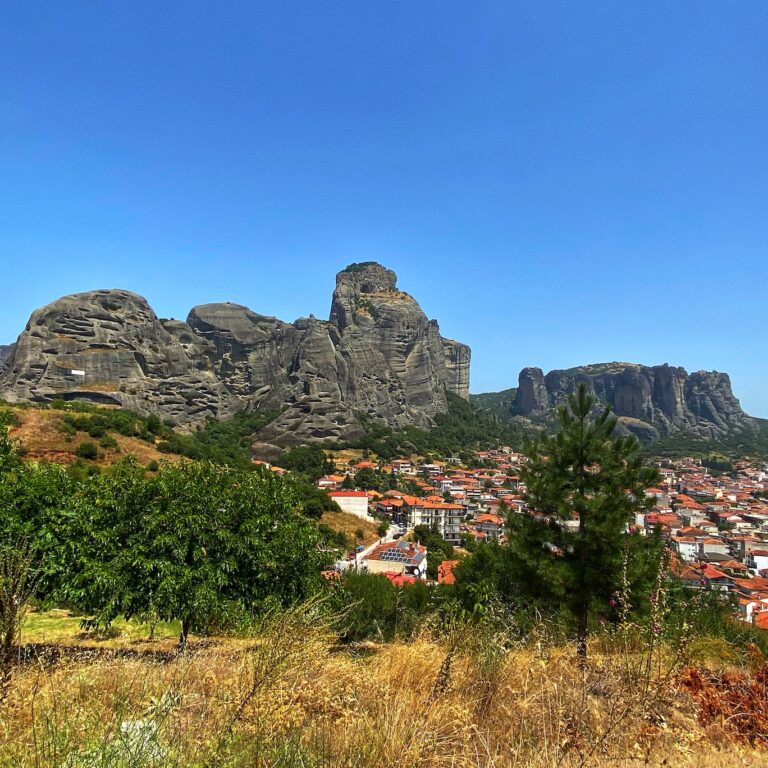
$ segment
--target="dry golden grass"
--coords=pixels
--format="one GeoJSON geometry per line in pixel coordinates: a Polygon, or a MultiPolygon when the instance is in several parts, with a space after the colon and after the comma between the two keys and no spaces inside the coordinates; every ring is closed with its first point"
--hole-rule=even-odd
{"type": "Polygon", "coordinates": [[[165,640],[138,653],[130,642],[113,642],[101,655],[71,653],[56,660],[32,659],[18,668],[6,699],[0,705],[0,766],[47,768],[54,766],[210,766],[396,768],[404,765],[437,768],[480,766],[487,768],[578,766],[696,766],[703,768],[768,765],[765,754],[733,742],[724,727],[699,728],[692,701],[666,680],[663,659],[648,670],[640,657],[595,653],[589,669],[582,672],[570,649],[549,648],[535,642],[510,649],[496,647],[492,638],[447,646],[429,639],[353,650],[339,647],[325,620],[316,618],[313,606],[278,617],[251,638],[192,642],[191,652],[181,657],[167,653],[165,640]],[[124,723],[134,723],[140,734],[120,733],[124,723]]]}
{"type": "MultiPolygon", "coordinates": [[[[341,450],[326,450],[324,455],[333,460],[337,468],[338,473],[343,474],[350,466],[350,462],[353,464],[363,460],[363,449],[345,449],[341,450]]],[[[369,458],[369,460],[376,461],[376,458],[369,458]]]]}
{"type": "Polygon", "coordinates": [[[350,542],[353,546],[359,543],[367,546],[378,540],[380,537],[377,531],[377,525],[362,519],[350,513],[331,511],[325,511],[321,518],[321,522],[326,524],[334,530],[345,534],[350,542]],[[356,533],[359,530],[363,530],[364,536],[362,540],[358,540],[356,533]]]}
{"type": "MultiPolygon", "coordinates": [[[[10,428],[10,437],[20,440],[26,450],[25,458],[61,464],[67,464],[75,461],[77,447],[84,442],[99,442],[84,433],[78,433],[69,437],[60,430],[64,412],[52,409],[22,408],[13,408],[14,412],[21,422],[20,426],[10,428]]],[[[161,453],[150,444],[137,438],[129,437],[114,433],[119,450],[111,448],[99,448],[99,457],[94,463],[104,466],[112,464],[119,459],[132,454],[140,463],[145,464],[153,460],[158,462],[178,460],[178,457],[161,453]]]]}

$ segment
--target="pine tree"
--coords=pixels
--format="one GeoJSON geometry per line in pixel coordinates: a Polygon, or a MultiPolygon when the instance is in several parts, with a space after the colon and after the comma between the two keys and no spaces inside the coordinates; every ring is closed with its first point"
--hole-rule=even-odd
{"type": "Polygon", "coordinates": [[[529,460],[520,475],[527,487],[526,498],[531,513],[523,518],[514,516],[511,544],[517,556],[516,567],[529,595],[535,599],[560,601],[575,622],[578,655],[586,659],[590,615],[595,609],[608,614],[621,587],[622,575],[627,570],[625,561],[641,548],[631,546],[626,531],[636,512],[651,508],[654,500],[646,498],[645,490],[658,482],[657,470],[644,465],[639,443],[634,436],[623,437],[616,434],[617,419],[607,407],[593,417],[597,402],[582,383],[558,410],[559,432],[530,443],[526,449],[529,460]]]}

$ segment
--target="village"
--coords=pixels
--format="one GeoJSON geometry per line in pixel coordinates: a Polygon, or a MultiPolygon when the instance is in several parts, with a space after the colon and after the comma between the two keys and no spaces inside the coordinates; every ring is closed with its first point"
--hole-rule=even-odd
{"type": "MultiPolygon", "coordinates": [[[[335,575],[351,568],[383,575],[399,587],[427,577],[430,554],[412,532],[427,529],[455,548],[458,557],[476,542],[506,541],[505,521],[510,514],[531,514],[524,500],[525,488],[518,473],[526,456],[507,447],[475,453],[476,467],[464,467],[456,457],[422,463],[406,457],[383,463],[364,458],[316,482],[344,512],[378,524],[382,537],[365,547],[361,545],[336,563],[335,575]],[[409,493],[395,488],[383,491],[361,489],[354,480],[367,472],[392,477],[398,487],[407,486],[409,493]]],[[[649,536],[658,528],[669,552],[669,574],[691,590],[716,590],[731,601],[738,618],[768,632],[768,465],[764,462],[726,462],[726,473],[714,461],[712,470],[699,458],[656,460],[661,482],[646,493],[655,500],[649,512],[638,514],[626,532],[649,536]]],[[[438,583],[453,583],[452,571],[459,559],[440,560],[436,569],[438,583]]],[[[578,528],[578,519],[565,523],[578,528]]]]}

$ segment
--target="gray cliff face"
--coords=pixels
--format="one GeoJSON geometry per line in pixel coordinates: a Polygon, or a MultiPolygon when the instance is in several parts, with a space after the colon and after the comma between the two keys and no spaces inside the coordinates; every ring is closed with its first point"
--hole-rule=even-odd
{"type": "Polygon", "coordinates": [[[398,426],[409,424],[428,426],[435,414],[448,410],[445,389],[453,379],[446,370],[444,346],[437,323],[427,319],[417,302],[407,294],[397,290],[395,273],[374,264],[338,273],[331,308],[330,323],[338,329],[340,340],[338,351],[347,364],[340,370],[340,384],[346,401],[352,408],[372,416],[383,412],[387,421],[398,426]]]}
{"type": "Polygon", "coordinates": [[[414,299],[397,289],[395,273],[376,264],[355,265],[338,274],[328,322],[306,317],[289,324],[254,313],[244,307],[227,303],[193,308],[187,321],[196,333],[215,344],[217,376],[228,388],[247,400],[249,408],[282,409],[282,414],[258,435],[260,442],[281,447],[310,439],[349,438],[360,433],[358,414],[383,420],[395,427],[411,424],[429,426],[436,414],[447,410],[446,389],[468,397],[469,347],[440,337],[437,322],[428,320],[414,299]]]}
{"type": "Polygon", "coordinates": [[[520,372],[519,383],[512,406],[512,415],[530,417],[553,412],[582,381],[601,403],[611,405],[620,420],[621,428],[649,440],[682,432],[705,438],[714,438],[737,430],[750,429],[754,423],[743,411],[732,392],[729,376],[723,373],[699,371],[689,375],[683,368],[664,365],[651,367],[626,363],[610,363],[563,370],[554,370],[544,376],[540,369],[527,368],[520,372]]]}
{"type": "Polygon", "coordinates": [[[15,348],[15,343],[10,345],[0,345],[0,375],[5,367],[6,361],[10,358],[15,348]]]}
{"type": "Polygon", "coordinates": [[[266,454],[275,448],[325,438],[348,438],[360,433],[359,414],[386,421],[390,426],[431,425],[435,415],[447,409],[446,390],[468,397],[470,350],[465,345],[441,337],[436,321],[428,320],[415,300],[397,289],[395,273],[373,263],[351,266],[337,276],[329,322],[305,317],[290,324],[229,302],[194,306],[186,321],[159,320],[143,298],[123,290],[97,291],[65,297],[34,313],[0,375],[0,395],[17,400],[83,399],[120,405],[191,425],[208,417],[225,418],[240,410],[276,410],[282,413],[257,436],[266,454]],[[85,370],[85,376],[73,375],[72,370],[85,370]]]}
{"type": "Polygon", "coordinates": [[[180,337],[168,331],[142,297],[124,290],[99,290],[67,296],[34,312],[6,363],[0,382],[0,392],[10,401],[82,400],[123,406],[144,414],[154,414],[184,423],[195,423],[209,416],[222,417],[235,411],[235,399],[217,379],[210,361],[212,350],[198,349],[194,357],[186,350],[180,337]]]}
{"type": "Polygon", "coordinates": [[[523,369],[519,375],[519,384],[513,405],[515,413],[527,415],[548,410],[550,406],[543,371],[539,368],[529,367],[523,369]]]}
{"type": "Polygon", "coordinates": [[[469,388],[471,353],[470,348],[466,345],[456,341],[443,338],[442,342],[446,375],[446,388],[453,393],[464,399],[469,399],[469,388]]]}

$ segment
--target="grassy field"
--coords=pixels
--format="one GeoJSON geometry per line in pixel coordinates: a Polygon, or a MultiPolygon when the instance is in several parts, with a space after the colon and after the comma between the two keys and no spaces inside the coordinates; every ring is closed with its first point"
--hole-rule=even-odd
{"type": "Polygon", "coordinates": [[[335,511],[325,511],[321,518],[321,522],[326,524],[334,530],[345,534],[352,547],[358,543],[367,546],[378,540],[380,537],[377,530],[377,525],[368,521],[362,519],[350,513],[335,511]],[[358,531],[363,531],[363,537],[360,541],[357,536],[358,531]]]}
{"type": "MultiPolygon", "coordinates": [[[[151,628],[149,624],[121,619],[115,621],[109,633],[105,635],[83,629],[82,623],[87,617],[73,615],[70,611],[56,609],[42,612],[33,611],[27,615],[22,632],[21,643],[28,644],[87,645],[98,647],[121,646],[127,644],[150,643],[151,628]]],[[[154,628],[154,641],[160,642],[168,640],[177,641],[181,627],[178,622],[158,622],[154,628]]]]}
{"type": "MultiPolygon", "coordinates": [[[[90,442],[98,444],[100,440],[89,437],[87,433],[79,432],[73,435],[66,434],[61,428],[65,412],[52,409],[30,408],[15,408],[11,406],[3,406],[7,409],[11,410],[20,421],[20,425],[11,427],[9,435],[21,442],[25,450],[25,458],[40,460],[61,464],[68,464],[75,461],[77,448],[81,443],[90,442]]],[[[159,461],[179,460],[176,456],[162,453],[149,443],[136,437],[129,437],[112,432],[111,435],[117,443],[117,448],[109,447],[99,447],[99,457],[93,463],[103,466],[107,466],[128,455],[134,456],[140,464],[146,464],[151,461],[159,461]]]]}
{"type": "Polygon", "coordinates": [[[749,746],[726,721],[703,724],[695,702],[676,685],[665,657],[595,648],[589,668],[581,670],[570,648],[549,647],[543,634],[523,644],[507,645],[500,636],[459,633],[439,642],[425,632],[413,642],[340,647],[331,626],[311,605],[274,618],[246,638],[193,639],[188,654],[173,654],[174,626],[164,626],[158,640],[148,643],[146,626],[118,624],[118,636],[105,640],[84,638],[77,618],[60,611],[30,615],[25,628],[26,641],[55,643],[59,654],[33,656],[17,667],[6,696],[0,703],[0,766],[48,768],[53,766],[115,768],[220,766],[392,768],[408,765],[434,768],[596,766],[694,766],[712,768],[768,766],[768,755],[749,746]]]}

